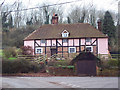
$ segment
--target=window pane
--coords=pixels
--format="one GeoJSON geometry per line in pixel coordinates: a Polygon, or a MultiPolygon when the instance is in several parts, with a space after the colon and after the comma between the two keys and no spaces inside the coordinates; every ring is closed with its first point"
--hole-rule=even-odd
{"type": "Polygon", "coordinates": [[[37,47],[35,50],[36,53],[38,54],[42,53],[42,48],[37,47]]]}
{"type": "Polygon", "coordinates": [[[91,38],[87,38],[86,41],[87,42],[92,42],[92,39],[91,38]]]}
{"type": "Polygon", "coordinates": [[[74,52],[74,48],[70,48],[70,51],[71,53],[74,52]]]}
{"type": "Polygon", "coordinates": [[[91,52],[91,47],[87,47],[86,50],[91,52]]]}
{"type": "Polygon", "coordinates": [[[69,49],[69,53],[76,53],[76,48],[74,47],[72,48],[71,46],[69,49]]]}
{"type": "Polygon", "coordinates": [[[46,40],[41,40],[41,43],[46,43],[46,40]]]}
{"type": "Polygon", "coordinates": [[[66,43],[68,40],[67,39],[63,39],[63,43],[66,43]]]}

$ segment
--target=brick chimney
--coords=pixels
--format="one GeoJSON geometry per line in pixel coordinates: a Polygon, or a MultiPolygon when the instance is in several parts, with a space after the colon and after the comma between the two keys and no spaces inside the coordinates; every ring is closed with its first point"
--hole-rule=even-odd
{"type": "Polygon", "coordinates": [[[102,31],[102,27],[101,29],[102,25],[101,27],[102,23],[101,19],[98,19],[97,24],[98,22],[98,30],[101,31],[102,31]]]}
{"type": "Polygon", "coordinates": [[[53,12],[52,20],[52,24],[58,24],[58,15],[54,13],[53,12]]]}

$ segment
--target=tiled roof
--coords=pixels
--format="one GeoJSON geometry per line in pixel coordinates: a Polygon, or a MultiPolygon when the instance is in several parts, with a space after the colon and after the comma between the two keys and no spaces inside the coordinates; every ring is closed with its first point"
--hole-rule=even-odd
{"type": "Polygon", "coordinates": [[[51,39],[58,38],[62,38],[61,32],[62,34],[63,30],[67,30],[70,34],[68,38],[83,38],[87,37],[85,38],[90,37],[107,37],[107,36],[103,34],[103,33],[96,29],[92,26],[90,24],[84,23],[79,23],[75,24],[52,24],[44,25],[39,28],[25,38],[24,40],[43,39],[51,39]]]}

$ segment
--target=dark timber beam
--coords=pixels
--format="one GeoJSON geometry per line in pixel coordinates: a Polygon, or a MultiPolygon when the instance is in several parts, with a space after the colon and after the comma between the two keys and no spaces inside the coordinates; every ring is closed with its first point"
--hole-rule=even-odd
{"type": "Polygon", "coordinates": [[[67,47],[68,52],[67,50],[68,54],[68,58],[69,56],[69,39],[67,39],[67,43],[68,49],[67,47]]]}
{"type": "Polygon", "coordinates": [[[45,54],[46,56],[46,51],[47,41],[46,39],[45,46],[45,54]]]}
{"type": "Polygon", "coordinates": [[[63,56],[63,38],[62,40],[62,58],[63,56]]]}
{"type": "Polygon", "coordinates": [[[97,40],[98,39],[94,40],[94,42],[90,44],[93,45],[97,40]]]}
{"type": "Polygon", "coordinates": [[[36,40],[34,40],[34,55],[36,55],[35,50],[36,46],[35,45],[36,40]]]}
{"type": "Polygon", "coordinates": [[[58,45],[57,47],[58,42],[56,38],[56,54],[58,54],[58,45]]]}
{"type": "Polygon", "coordinates": [[[81,39],[79,37],[79,54],[81,51],[81,39]]]}
{"type": "Polygon", "coordinates": [[[98,56],[98,38],[96,38],[96,53],[98,56]]]}

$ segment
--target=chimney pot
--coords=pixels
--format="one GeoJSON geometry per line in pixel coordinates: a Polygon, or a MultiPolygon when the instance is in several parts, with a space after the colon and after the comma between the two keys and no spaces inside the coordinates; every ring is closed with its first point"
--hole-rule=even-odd
{"type": "Polygon", "coordinates": [[[98,22],[98,30],[101,31],[102,31],[101,24],[102,26],[102,22],[101,19],[98,19],[97,24],[98,22]]]}

